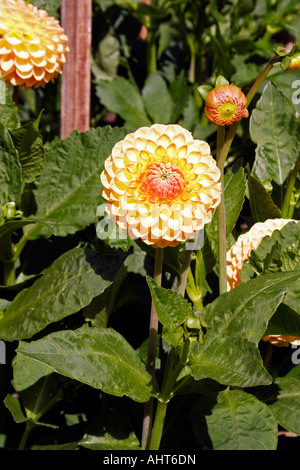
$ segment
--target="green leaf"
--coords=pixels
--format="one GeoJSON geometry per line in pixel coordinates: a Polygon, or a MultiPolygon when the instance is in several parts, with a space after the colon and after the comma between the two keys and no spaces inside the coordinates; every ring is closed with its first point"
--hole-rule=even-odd
{"type": "Polygon", "coordinates": [[[22,412],[21,404],[17,396],[15,396],[8,394],[4,400],[4,402],[5,406],[9,409],[16,423],[21,423],[27,421],[28,418],[24,415],[23,410],[22,412]]]}
{"type": "Polygon", "coordinates": [[[204,308],[201,314],[210,328],[206,331],[204,346],[195,341],[191,348],[188,366],[189,366],[193,377],[197,380],[208,377],[226,385],[232,385],[244,387],[270,384],[271,378],[263,367],[257,346],[266,329],[267,323],[283,300],[286,292],[292,282],[299,278],[299,272],[287,272],[264,275],[240,285],[236,288],[220,296],[204,308]]]}
{"type": "Polygon", "coordinates": [[[21,403],[18,397],[11,395],[8,394],[5,399],[4,402],[5,406],[8,408],[12,415],[15,422],[17,423],[21,423],[29,421],[33,424],[33,426],[37,425],[49,427],[53,429],[57,429],[59,427],[56,425],[52,424],[48,424],[31,420],[31,419],[25,416],[23,412],[21,407],[21,403]]]}
{"type": "MultiPolygon", "coordinates": [[[[291,376],[288,374],[287,376],[275,378],[274,387],[272,387],[273,395],[269,396],[266,402],[270,402],[269,407],[272,412],[275,416],[279,424],[285,429],[300,435],[300,378],[291,376]]],[[[298,370],[299,366],[297,366],[298,370]]]]}
{"type": "MultiPolygon", "coordinates": [[[[267,328],[264,334],[265,336],[272,335],[283,335],[294,336],[300,339],[300,314],[291,308],[287,304],[285,299],[284,302],[278,307],[276,311],[272,317],[269,321],[267,328]]],[[[297,307],[299,312],[299,296],[298,299],[298,303],[297,307]]]]}
{"type": "Polygon", "coordinates": [[[7,88],[5,84],[0,78],[0,123],[7,129],[16,129],[19,125],[18,113],[18,109],[13,102],[12,95],[9,91],[8,86],[7,88]]]}
{"type": "Polygon", "coordinates": [[[61,4],[61,0],[28,0],[39,9],[45,10],[47,11],[49,16],[53,16],[59,19],[59,12],[61,4]]]}
{"type": "Polygon", "coordinates": [[[213,450],[276,450],[277,446],[278,432],[277,422],[272,412],[267,405],[263,403],[252,395],[241,390],[233,390],[227,389],[217,394],[217,402],[211,410],[207,414],[200,401],[193,408],[193,425],[197,434],[198,422],[205,413],[205,418],[208,432],[211,442],[213,450]]]}
{"type": "Polygon", "coordinates": [[[19,155],[19,160],[22,170],[22,179],[24,183],[30,183],[36,180],[41,173],[43,168],[44,158],[43,140],[41,135],[38,130],[39,121],[41,116],[39,116],[36,121],[30,123],[11,131],[12,138],[19,155]]]}
{"type": "Polygon", "coordinates": [[[253,175],[249,174],[247,177],[248,189],[249,201],[252,214],[255,222],[263,222],[269,219],[281,218],[281,213],[280,209],[276,206],[271,197],[269,193],[262,183],[253,175]]]}
{"type": "Polygon", "coordinates": [[[21,170],[18,154],[15,148],[8,130],[7,131],[0,122],[0,206],[9,202],[13,202],[17,203],[20,199],[22,187],[21,170]]]}
{"type": "Polygon", "coordinates": [[[20,220],[9,220],[2,225],[0,227],[0,241],[4,236],[4,238],[11,234],[17,230],[27,225],[31,224],[36,223],[36,220],[24,219],[20,220]]]}
{"type": "Polygon", "coordinates": [[[20,399],[25,410],[27,418],[36,421],[58,401],[63,397],[62,391],[64,385],[69,383],[69,379],[63,378],[49,366],[38,362],[28,357],[17,354],[13,362],[13,377],[12,384],[20,399]]]}
{"type": "Polygon", "coordinates": [[[69,330],[52,333],[46,337],[17,349],[19,354],[25,355],[45,364],[47,364],[61,374],[89,385],[106,393],[116,396],[126,395],[138,402],[145,402],[149,400],[152,392],[151,383],[151,376],[146,370],[145,366],[134,349],[129,344],[118,332],[110,328],[89,327],[85,325],[74,331],[69,330]]]}
{"type": "Polygon", "coordinates": [[[299,303],[300,295],[300,279],[297,279],[292,285],[289,289],[285,297],[284,303],[294,310],[295,311],[300,315],[300,301],[299,303]]]}
{"type": "Polygon", "coordinates": [[[142,95],[145,105],[146,110],[148,114],[151,118],[154,123],[168,124],[170,122],[172,110],[172,100],[170,95],[165,81],[161,75],[157,73],[151,73],[147,78],[144,86],[142,91],[142,95]]]}
{"type": "Polygon", "coordinates": [[[217,335],[230,338],[237,336],[245,338],[257,345],[265,331],[268,322],[278,307],[284,299],[286,293],[289,289],[290,285],[300,277],[300,271],[293,272],[281,272],[270,274],[265,274],[240,285],[234,289],[220,296],[210,304],[206,306],[202,312],[203,318],[211,328],[207,333],[207,338],[211,343],[217,335]]]}
{"type": "Polygon", "coordinates": [[[56,322],[69,315],[75,313],[90,303],[94,297],[103,292],[114,280],[116,274],[124,259],[118,255],[100,255],[91,250],[80,248],[75,248],[61,255],[50,267],[45,269],[42,276],[30,287],[21,291],[15,298],[0,320],[0,337],[5,340],[10,341],[29,338],[34,334],[40,331],[52,322],[56,322]]]}
{"type": "Polygon", "coordinates": [[[140,93],[129,81],[122,77],[117,76],[111,81],[105,81],[97,82],[96,87],[96,93],[102,103],[108,110],[116,113],[124,120],[127,127],[134,129],[144,126],[151,125],[151,122],[147,116],[142,98],[140,93]]]}
{"type": "Polygon", "coordinates": [[[271,236],[267,236],[262,239],[257,249],[252,251],[248,259],[243,264],[242,272],[240,274],[242,282],[246,281],[251,277],[270,272],[291,271],[295,270],[299,266],[300,260],[300,223],[296,223],[295,221],[290,221],[280,230],[274,230],[271,236]]]}
{"type": "Polygon", "coordinates": [[[112,80],[116,76],[119,63],[120,48],[120,44],[112,28],[110,28],[104,38],[100,41],[94,58],[92,58],[91,68],[96,80],[112,80]]]}
{"type": "MultiPolygon", "coordinates": [[[[43,171],[34,194],[37,206],[37,212],[34,217],[53,225],[56,235],[65,236],[85,228],[89,225],[97,222],[96,212],[97,206],[101,201],[101,190],[100,175],[103,169],[104,161],[108,158],[115,143],[124,138],[126,134],[125,128],[112,128],[108,126],[103,128],[91,129],[84,133],[74,132],[66,139],[57,143],[46,151],[43,171]]],[[[35,238],[40,235],[48,236],[52,234],[51,230],[37,224],[27,232],[27,238],[35,238]]]]}
{"type": "Polygon", "coordinates": [[[270,178],[280,185],[285,181],[299,154],[299,120],[296,116],[295,108],[289,100],[273,83],[269,82],[265,87],[261,97],[252,113],[250,121],[250,133],[252,141],[257,144],[255,162],[253,168],[253,174],[262,181],[270,178]]]}
{"type": "MultiPolygon", "coordinates": [[[[252,343],[240,337],[222,338],[217,337],[211,343],[202,345],[195,341],[192,345],[188,363],[192,377],[197,380],[208,378],[215,380],[222,384],[240,387],[249,387],[261,385],[267,385],[271,383],[272,379],[263,367],[261,357],[254,343],[252,343]]],[[[206,337],[209,337],[207,332],[206,337]]]]}
{"type": "Polygon", "coordinates": [[[171,290],[160,287],[154,280],[147,276],[147,281],[158,318],[163,326],[162,336],[171,346],[176,346],[182,343],[183,335],[183,330],[182,325],[188,317],[196,317],[190,303],[180,295],[178,295],[171,290]]]}
{"type": "Polygon", "coordinates": [[[82,447],[87,448],[93,450],[139,450],[140,446],[139,442],[134,433],[132,431],[127,438],[123,439],[118,439],[107,433],[103,435],[90,435],[87,433],[79,443],[82,447]]]}

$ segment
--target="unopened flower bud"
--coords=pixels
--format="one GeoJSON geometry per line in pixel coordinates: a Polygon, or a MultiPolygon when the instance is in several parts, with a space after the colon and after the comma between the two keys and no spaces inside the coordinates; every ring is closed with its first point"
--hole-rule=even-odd
{"type": "Polygon", "coordinates": [[[23,216],[22,215],[22,211],[17,210],[15,202],[9,202],[2,206],[1,209],[2,215],[5,220],[8,220],[23,216]]]}
{"type": "Polygon", "coordinates": [[[292,72],[292,71],[300,69],[300,52],[297,52],[291,56],[287,56],[282,60],[281,64],[281,68],[286,72],[292,72]]]}
{"type": "Polygon", "coordinates": [[[209,121],[219,126],[230,125],[244,117],[248,117],[249,113],[246,107],[247,99],[239,87],[229,84],[227,85],[220,85],[218,86],[208,93],[205,102],[205,114],[209,121]]]}

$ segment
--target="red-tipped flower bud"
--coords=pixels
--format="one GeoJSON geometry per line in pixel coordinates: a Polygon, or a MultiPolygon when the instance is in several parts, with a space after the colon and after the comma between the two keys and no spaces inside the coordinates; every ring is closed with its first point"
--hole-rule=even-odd
{"type": "Polygon", "coordinates": [[[229,84],[227,85],[222,85],[218,86],[209,92],[205,100],[205,114],[209,121],[219,126],[230,125],[244,117],[250,116],[246,107],[247,99],[239,87],[229,84]]]}
{"type": "Polygon", "coordinates": [[[282,69],[286,72],[292,72],[292,71],[300,69],[300,52],[298,52],[290,56],[286,56],[281,63],[281,65],[282,69]]]}

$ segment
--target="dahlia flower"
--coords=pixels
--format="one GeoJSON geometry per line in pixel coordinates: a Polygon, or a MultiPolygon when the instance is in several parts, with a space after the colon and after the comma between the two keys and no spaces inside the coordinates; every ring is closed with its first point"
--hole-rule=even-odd
{"type": "Polygon", "coordinates": [[[69,50],[66,44],[68,39],[58,21],[53,17],[49,17],[46,11],[38,9],[31,4],[27,4],[22,0],[0,0],[0,78],[4,80],[7,86],[18,86],[26,88],[42,86],[43,88],[49,81],[53,81],[62,71],[63,65],[66,60],[66,54],[69,50]]]}
{"type": "MultiPolygon", "coordinates": [[[[240,235],[235,243],[227,253],[227,283],[228,291],[236,287],[241,283],[240,274],[242,270],[243,262],[250,257],[251,251],[257,249],[260,243],[265,236],[271,236],[274,230],[281,230],[287,223],[293,221],[290,219],[269,219],[262,223],[262,222],[254,224],[247,233],[240,235]]],[[[283,335],[264,336],[262,339],[278,346],[286,346],[300,339],[296,337],[283,335]]]]}
{"type": "Polygon", "coordinates": [[[194,140],[190,132],[178,125],[167,125],[155,124],[150,127],[143,127],[128,135],[115,145],[105,163],[105,167],[101,175],[101,179],[103,186],[102,195],[107,200],[106,209],[118,226],[124,230],[130,238],[140,238],[147,244],[157,247],[174,246],[189,239],[194,239],[205,224],[211,220],[213,211],[220,201],[221,188],[218,182],[220,173],[215,161],[211,155],[209,146],[205,141],[194,140]]]}
{"type": "Polygon", "coordinates": [[[219,85],[209,92],[205,100],[205,114],[209,121],[219,126],[230,125],[244,117],[248,117],[249,113],[246,107],[247,100],[241,89],[234,85],[227,84],[229,85],[219,85]]]}

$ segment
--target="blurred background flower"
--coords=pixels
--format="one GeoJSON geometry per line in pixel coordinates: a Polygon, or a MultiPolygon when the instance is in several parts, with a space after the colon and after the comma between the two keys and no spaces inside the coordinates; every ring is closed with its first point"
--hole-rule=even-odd
{"type": "Polygon", "coordinates": [[[55,17],[50,17],[46,11],[38,9],[31,4],[27,4],[22,0],[1,0],[0,5],[0,78],[4,80],[7,86],[15,87],[16,86],[27,88],[45,86],[49,81],[53,81],[62,71],[68,49],[66,44],[68,39],[58,21],[55,17]]]}

